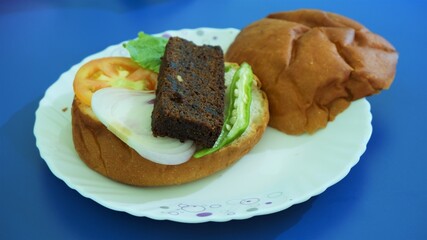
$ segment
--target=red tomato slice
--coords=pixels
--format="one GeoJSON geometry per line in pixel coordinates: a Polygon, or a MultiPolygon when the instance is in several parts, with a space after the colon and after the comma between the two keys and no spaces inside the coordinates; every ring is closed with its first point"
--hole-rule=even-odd
{"type": "Polygon", "coordinates": [[[99,89],[107,87],[122,87],[137,90],[153,91],[156,87],[158,74],[149,70],[143,68],[129,58],[125,57],[107,57],[93,60],[83,65],[78,71],[75,77],[73,85],[75,95],[81,102],[91,107],[92,94],[99,89]]]}

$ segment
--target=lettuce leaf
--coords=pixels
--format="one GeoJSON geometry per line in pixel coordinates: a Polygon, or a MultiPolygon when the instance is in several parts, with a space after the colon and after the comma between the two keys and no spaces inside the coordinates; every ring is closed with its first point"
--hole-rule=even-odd
{"type": "Polygon", "coordinates": [[[132,59],[142,67],[154,71],[158,74],[161,62],[161,58],[164,54],[165,49],[168,39],[160,37],[153,36],[140,32],[137,39],[129,41],[123,45],[129,52],[132,59]]]}

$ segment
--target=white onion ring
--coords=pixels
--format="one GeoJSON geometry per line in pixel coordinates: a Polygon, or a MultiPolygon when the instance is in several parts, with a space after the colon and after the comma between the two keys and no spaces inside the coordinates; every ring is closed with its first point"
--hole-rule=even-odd
{"type": "Polygon", "coordinates": [[[167,137],[154,137],[151,130],[151,114],[154,106],[153,105],[154,94],[141,91],[131,90],[123,88],[104,88],[95,92],[92,97],[92,109],[98,119],[114,134],[143,157],[156,163],[167,165],[176,165],[181,164],[189,160],[196,150],[195,144],[189,140],[182,142],[180,140],[167,137]]]}

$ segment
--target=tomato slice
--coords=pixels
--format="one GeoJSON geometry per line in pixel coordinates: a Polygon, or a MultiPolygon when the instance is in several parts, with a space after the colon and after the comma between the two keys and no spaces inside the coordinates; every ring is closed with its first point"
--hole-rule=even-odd
{"type": "Polygon", "coordinates": [[[83,103],[91,107],[92,94],[99,89],[107,87],[122,87],[130,89],[152,91],[156,89],[158,74],[154,72],[141,67],[130,58],[124,57],[107,57],[105,58],[95,59],[83,65],[76,74],[73,85],[75,96],[83,103]]]}

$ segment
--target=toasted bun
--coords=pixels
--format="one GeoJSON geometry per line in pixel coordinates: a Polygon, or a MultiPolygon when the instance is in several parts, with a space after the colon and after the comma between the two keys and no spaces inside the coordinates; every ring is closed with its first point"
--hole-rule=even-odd
{"type": "Polygon", "coordinates": [[[353,20],[336,14],[315,10],[299,10],[295,11],[275,13],[251,24],[241,31],[229,48],[226,54],[226,60],[239,63],[248,62],[252,67],[254,72],[260,79],[268,97],[271,117],[269,125],[288,134],[312,133],[325,126],[350,105],[351,101],[359,99],[379,92],[390,87],[395,75],[398,54],[392,45],[380,36],[371,32],[362,25],[353,20]]]}
{"type": "Polygon", "coordinates": [[[251,117],[249,126],[242,136],[218,151],[197,159],[193,158],[183,164],[177,165],[163,165],[155,163],[144,158],[114,135],[98,120],[89,107],[75,98],[72,105],[72,131],[75,148],[82,160],[92,169],[105,176],[117,181],[131,185],[142,186],[159,186],[180,184],[190,182],[207,176],[226,168],[247,154],[261,138],[269,120],[268,103],[267,98],[264,92],[260,90],[260,84],[257,78],[257,83],[253,88],[252,92],[253,98],[251,108],[251,117]]]}

